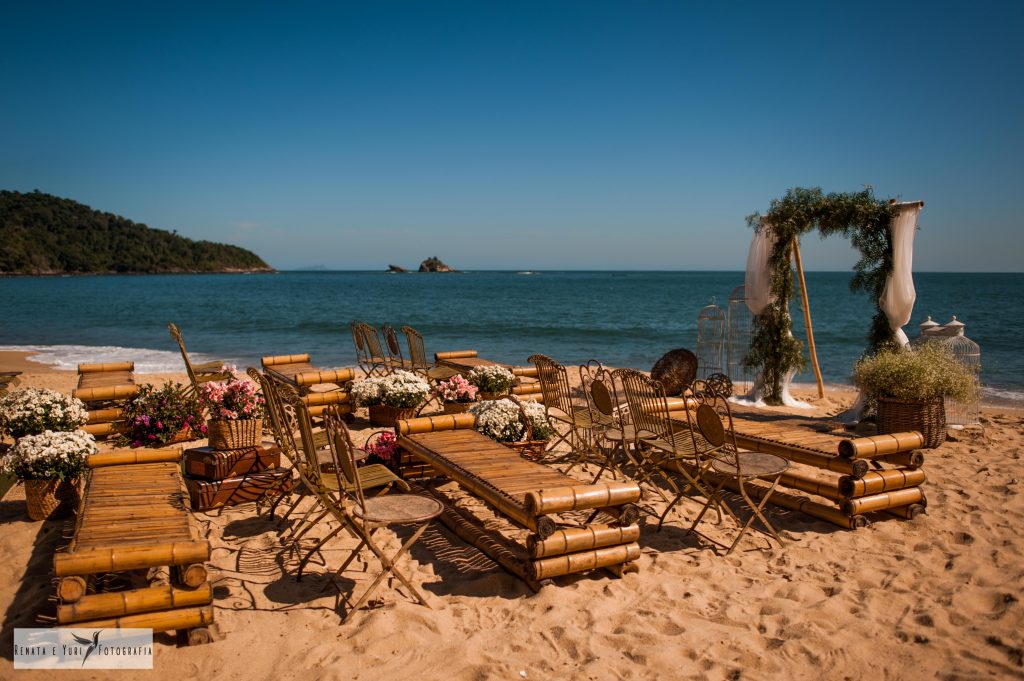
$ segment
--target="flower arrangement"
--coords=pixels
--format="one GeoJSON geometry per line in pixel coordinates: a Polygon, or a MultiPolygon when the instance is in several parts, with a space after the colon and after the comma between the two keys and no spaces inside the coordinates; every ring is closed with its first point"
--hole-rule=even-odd
{"type": "Polygon", "coordinates": [[[20,480],[53,480],[70,481],[79,477],[84,469],[87,456],[96,453],[97,449],[93,436],[81,431],[70,431],[66,432],[47,430],[40,434],[22,436],[11,450],[0,459],[0,472],[12,474],[20,480]]]}
{"type": "Polygon", "coordinates": [[[42,433],[46,431],[71,431],[86,423],[88,416],[84,403],[76,398],[52,390],[29,387],[17,390],[0,399],[0,429],[15,438],[42,433]]]}
{"type": "Polygon", "coordinates": [[[372,437],[365,447],[368,456],[366,461],[368,464],[379,463],[393,469],[398,465],[399,459],[399,450],[395,433],[391,431],[383,431],[372,437]]]}
{"type": "Polygon", "coordinates": [[[496,365],[483,366],[475,367],[468,373],[468,382],[475,386],[482,392],[499,394],[508,392],[516,379],[510,370],[496,365]]]}
{"type": "Polygon", "coordinates": [[[938,343],[926,343],[914,349],[888,347],[870,357],[860,360],[854,368],[853,381],[862,390],[873,398],[891,398],[901,400],[929,400],[941,397],[947,397],[960,401],[969,401],[977,399],[979,389],[975,375],[957,360],[948,348],[938,343]]]}
{"type": "Polygon", "coordinates": [[[212,419],[227,420],[249,420],[262,418],[264,409],[264,398],[257,393],[258,388],[255,383],[245,380],[231,379],[227,381],[205,383],[200,390],[200,398],[212,419]]]}
{"type": "Polygon", "coordinates": [[[201,406],[197,397],[180,383],[168,381],[160,388],[147,384],[141,385],[137,394],[125,403],[124,416],[126,431],[120,439],[120,444],[135,447],[147,446],[152,447],[165,445],[185,428],[200,437],[208,431],[203,419],[201,406]]]}
{"type": "Polygon", "coordinates": [[[479,389],[460,375],[455,375],[450,379],[440,382],[437,387],[439,396],[446,402],[467,403],[475,401],[479,389]]]}
{"type": "Polygon", "coordinates": [[[476,416],[476,428],[485,435],[499,442],[515,442],[523,440],[527,434],[527,428],[522,418],[522,413],[525,412],[532,429],[532,438],[536,440],[548,440],[554,432],[547,419],[543,405],[530,400],[518,404],[510,399],[479,402],[468,410],[476,416]]]}
{"type": "Polygon", "coordinates": [[[372,377],[356,382],[351,389],[351,394],[357,405],[362,406],[373,406],[384,405],[400,409],[407,408],[414,408],[426,401],[430,394],[430,387],[426,380],[410,372],[399,370],[387,376],[381,377],[372,377]]]}

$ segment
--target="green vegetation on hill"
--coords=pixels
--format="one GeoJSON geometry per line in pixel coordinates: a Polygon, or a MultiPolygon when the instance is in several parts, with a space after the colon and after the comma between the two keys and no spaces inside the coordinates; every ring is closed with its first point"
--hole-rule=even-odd
{"type": "Polygon", "coordinates": [[[0,274],[131,273],[273,271],[263,260],[250,251],[234,246],[205,241],[195,241],[164,230],[154,229],[113,214],[100,212],[74,201],[39,192],[25,193],[0,190],[0,274]]]}

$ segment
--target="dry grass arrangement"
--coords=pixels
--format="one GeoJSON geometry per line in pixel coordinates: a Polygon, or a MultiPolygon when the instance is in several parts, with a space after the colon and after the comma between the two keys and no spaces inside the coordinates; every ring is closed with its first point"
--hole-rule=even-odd
{"type": "Polygon", "coordinates": [[[966,402],[977,400],[979,387],[975,377],[968,369],[958,362],[949,349],[939,344],[928,343],[915,349],[903,349],[887,348],[856,363],[853,375],[854,384],[874,398],[892,398],[902,400],[928,400],[940,397],[966,402]]]}

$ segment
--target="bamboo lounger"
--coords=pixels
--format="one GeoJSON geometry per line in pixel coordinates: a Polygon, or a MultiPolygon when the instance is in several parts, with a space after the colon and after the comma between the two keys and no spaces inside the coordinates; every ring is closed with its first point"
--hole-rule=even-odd
{"type": "MultiPolygon", "coordinates": [[[[792,462],[821,471],[816,475],[804,468],[792,468],[783,475],[771,500],[773,504],[851,529],[863,527],[870,523],[865,513],[884,510],[893,516],[910,519],[923,512],[927,502],[921,486],[925,481],[922,454],[916,450],[923,446],[923,436],[916,431],[856,438],[837,434],[819,432],[798,424],[766,420],[743,419],[743,414],[733,412],[736,443],[743,449],[780,455],[792,462]],[[823,503],[806,495],[821,497],[831,503],[823,503]],[[899,467],[882,469],[884,463],[899,467]]],[[[751,491],[755,496],[763,491],[755,483],[751,491]]],[[[686,418],[676,421],[686,427],[686,418]]]]}
{"type": "Polygon", "coordinates": [[[337,405],[342,414],[349,414],[353,411],[349,393],[345,388],[346,384],[355,378],[355,372],[352,368],[330,369],[320,369],[311,364],[311,356],[307,353],[289,355],[263,356],[261,360],[264,371],[276,381],[290,385],[298,390],[309,408],[311,416],[320,416],[328,406],[337,405]],[[340,389],[324,392],[310,392],[310,386],[335,383],[340,389]]]}
{"type": "Polygon", "coordinates": [[[521,458],[514,450],[491,440],[474,429],[474,417],[471,413],[397,421],[399,446],[453,480],[519,526],[531,531],[525,546],[504,544],[476,528],[455,509],[448,507],[441,517],[442,522],[533,588],[553,577],[604,568],[616,575],[634,571],[639,557],[639,511],[635,504],[640,498],[640,487],[632,482],[590,485],[567,476],[548,466],[521,458]],[[573,522],[558,515],[578,511],[594,511],[585,523],[573,522]],[[602,511],[605,522],[590,522],[602,511]]]}
{"type": "Polygon", "coordinates": [[[88,459],[88,481],[78,512],[73,540],[67,550],[54,555],[55,575],[60,579],[57,590],[59,601],[57,625],[91,628],[108,627],[143,627],[157,631],[178,630],[192,645],[212,641],[208,626],[213,623],[212,589],[204,562],[210,557],[210,542],[197,539],[187,507],[180,467],[181,449],[97,454],[88,459]],[[96,574],[150,569],[151,586],[118,592],[86,594],[89,579],[96,574]],[[170,573],[172,583],[165,583],[161,576],[170,573]]]}
{"type": "Polygon", "coordinates": [[[97,437],[107,436],[121,431],[123,415],[122,402],[139,392],[134,377],[134,363],[130,361],[78,365],[78,384],[71,394],[86,403],[88,411],[88,422],[81,429],[97,437]]]}

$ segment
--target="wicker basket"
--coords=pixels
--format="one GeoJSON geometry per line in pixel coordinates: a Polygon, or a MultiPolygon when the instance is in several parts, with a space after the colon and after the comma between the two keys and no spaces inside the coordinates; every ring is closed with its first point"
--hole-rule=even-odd
{"type": "Polygon", "coordinates": [[[187,426],[185,426],[175,433],[171,438],[166,441],[165,445],[169,445],[192,441],[198,439],[197,435],[187,426]]]}
{"type": "Polygon", "coordinates": [[[443,414],[454,414],[465,413],[476,403],[472,402],[443,402],[443,414]]]}
{"type": "Polygon", "coordinates": [[[373,426],[384,427],[394,427],[397,420],[403,420],[413,418],[417,410],[415,407],[411,408],[397,408],[386,405],[372,405],[368,407],[370,424],[373,426]]]}
{"type": "Polygon", "coordinates": [[[492,401],[502,399],[508,396],[511,393],[507,392],[498,393],[479,391],[478,395],[481,401],[492,401]]]}
{"type": "Polygon", "coordinates": [[[257,446],[261,442],[262,428],[262,419],[230,420],[210,419],[207,423],[207,435],[209,439],[209,446],[218,451],[248,448],[257,446]]]}
{"type": "Polygon", "coordinates": [[[946,440],[946,426],[944,400],[940,397],[931,400],[911,401],[877,397],[877,428],[879,434],[915,431],[922,433],[924,440],[924,448],[937,448],[946,440]]]}
{"type": "Polygon", "coordinates": [[[79,483],[78,479],[71,481],[62,481],[58,479],[50,480],[25,480],[24,484],[27,508],[30,519],[37,521],[62,517],[69,511],[77,507],[79,499],[78,487],[79,483]]]}

